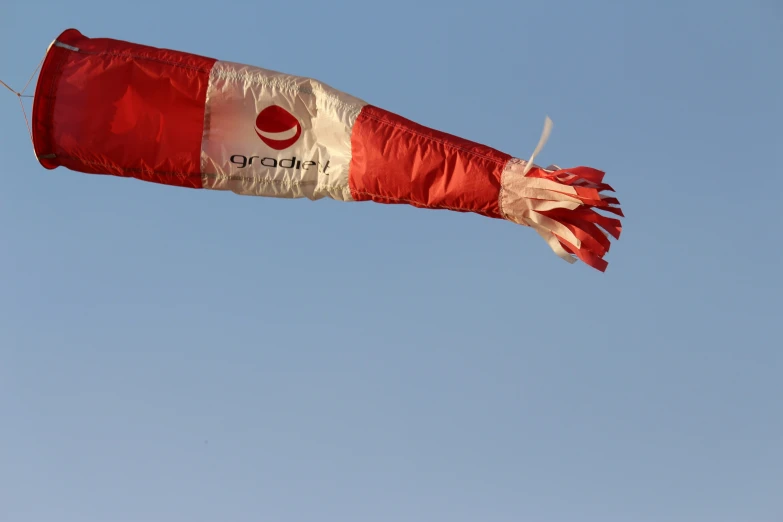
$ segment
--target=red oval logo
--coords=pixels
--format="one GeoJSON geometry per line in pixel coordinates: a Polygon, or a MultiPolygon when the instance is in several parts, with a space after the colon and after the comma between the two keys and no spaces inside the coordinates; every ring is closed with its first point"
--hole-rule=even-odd
{"type": "Polygon", "coordinates": [[[258,115],[255,124],[255,130],[260,139],[268,146],[276,150],[283,150],[295,144],[301,136],[302,128],[298,120],[291,114],[280,106],[272,105],[261,111],[258,115]]]}

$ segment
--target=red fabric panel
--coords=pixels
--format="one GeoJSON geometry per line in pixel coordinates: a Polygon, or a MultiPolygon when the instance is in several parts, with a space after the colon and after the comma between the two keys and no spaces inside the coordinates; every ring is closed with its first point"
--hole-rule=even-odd
{"type": "Polygon", "coordinates": [[[95,39],[86,38],[75,29],[64,31],[57,41],[78,48],[79,52],[53,45],[47,55],[37,84],[33,113],[33,123],[35,151],[44,167],[51,169],[60,166],[86,173],[110,174],[166,184],[198,188],[202,187],[200,161],[206,95],[210,72],[215,60],[190,54],[103,38],[95,39]]]}
{"type": "Polygon", "coordinates": [[[369,200],[381,203],[406,203],[417,207],[446,209],[456,211],[473,212],[500,219],[499,197],[501,174],[510,156],[489,147],[431,129],[374,106],[365,106],[357,119],[352,132],[352,158],[350,166],[350,187],[353,198],[358,201],[369,200]]]}

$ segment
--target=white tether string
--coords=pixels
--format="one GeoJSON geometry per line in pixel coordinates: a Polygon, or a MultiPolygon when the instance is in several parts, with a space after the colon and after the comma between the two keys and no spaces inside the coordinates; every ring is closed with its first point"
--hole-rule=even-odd
{"type": "Polygon", "coordinates": [[[533,166],[535,157],[539,154],[544,147],[550,136],[553,125],[552,121],[547,115],[540,139],[535,149],[527,163],[523,172],[523,176],[526,175],[533,166]]]}

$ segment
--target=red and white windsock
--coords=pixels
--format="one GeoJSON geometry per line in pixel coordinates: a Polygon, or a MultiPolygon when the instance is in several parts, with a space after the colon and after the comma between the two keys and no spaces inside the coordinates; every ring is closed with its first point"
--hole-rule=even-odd
{"type": "Polygon", "coordinates": [[[423,208],[471,212],[535,228],[557,254],[573,263],[577,258],[600,271],[605,270],[610,235],[619,239],[621,221],[599,213],[598,209],[622,216],[618,200],[602,193],[613,189],[603,182],[603,172],[587,167],[546,169],[481,144],[430,129],[314,80],[241,64],[105,38],[88,38],[73,28],[62,33],[49,47],[37,82],[33,111],[33,139],[36,156],[44,167],[51,169],[61,166],[79,172],[116,175],[183,187],[228,190],[241,194],[272,197],[403,203],[423,208]]]}

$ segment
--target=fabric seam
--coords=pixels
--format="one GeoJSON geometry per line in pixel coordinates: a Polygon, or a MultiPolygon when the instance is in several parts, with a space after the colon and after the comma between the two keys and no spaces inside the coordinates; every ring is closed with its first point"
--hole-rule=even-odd
{"type": "Polygon", "coordinates": [[[351,191],[358,195],[368,196],[372,198],[379,198],[390,202],[408,204],[416,207],[436,210],[441,209],[464,212],[469,212],[474,213],[483,212],[494,215],[497,213],[488,210],[470,209],[469,208],[455,207],[443,205],[428,205],[411,199],[403,198],[399,198],[388,196],[383,196],[378,194],[374,194],[366,191],[351,191]]]}
{"type": "MultiPolygon", "coordinates": [[[[67,56],[64,52],[58,57],[56,57],[57,61],[54,70],[51,75],[50,80],[51,82],[48,88],[47,98],[49,102],[45,116],[46,126],[48,132],[45,137],[46,150],[53,151],[52,141],[52,137],[54,133],[53,125],[54,121],[54,112],[57,101],[56,90],[56,85],[62,75],[64,63],[66,62],[67,56]]],[[[57,154],[53,152],[43,152],[43,154],[57,154]]]]}
{"type": "MultiPolygon", "coordinates": [[[[102,51],[88,51],[83,49],[79,49],[73,52],[88,55],[97,56],[120,57],[129,58],[164,64],[203,73],[209,73],[212,68],[206,69],[201,67],[193,66],[174,61],[140,55],[128,52],[102,51]]],[[[215,59],[203,57],[198,58],[216,61],[215,59]]],[[[196,55],[190,55],[195,57],[196,55]]]]}
{"type": "Polygon", "coordinates": [[[430,136],[418,131],[394,122],[389,121],[378,116],[370,114],[362,114],[361,117],[365,117],[387,126],[395,128],[400,130],[440,144],[447,148],[460,151],[473,156],[485,159],[498,165],[505,165],[507,160],[500,160],[479,152],[473,151],[465,148],[459,145],[456,145],[440,138],[430,136]]]}
{"type": "Polygon", "coordinates": [[[148,169],[128,167],[121,167],[104,163],[82,159],[66,155],[57,155],[58,158],[77,162],[86,165],[101,167],[111,170],[126,173],[138,173],[185,177],[189,178],[200,177],[201,175],[200,171],[190,173],[179,171],[163,171],[152,169],[148,169]]]}

